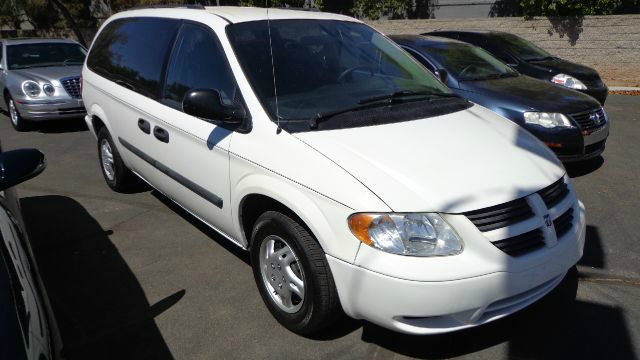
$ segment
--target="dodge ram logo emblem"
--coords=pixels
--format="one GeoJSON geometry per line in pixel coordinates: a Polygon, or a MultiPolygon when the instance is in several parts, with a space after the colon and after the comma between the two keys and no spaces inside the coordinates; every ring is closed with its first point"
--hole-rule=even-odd
{"type": "Polygon", "coordinates": [[[546,214],[548,215],[544,215],[544,222],[547,227],[551,227],[553,224],[553,223],[551,219],[550,215],[546,214]]]}

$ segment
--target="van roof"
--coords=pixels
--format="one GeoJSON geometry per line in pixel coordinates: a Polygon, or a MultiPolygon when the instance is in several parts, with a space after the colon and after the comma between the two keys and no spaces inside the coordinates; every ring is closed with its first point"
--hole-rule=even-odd
{"type": "Polygon", "coordinates": [[[204,7],[204,10],[196,8],[184,6],[185,7],[157,8],[152,8],[132,10],[121,13],[123,17],[134,16],[161,16],[164,14],[172,14],[174,18],[177,12],[207,12],[224,19],[230,23],[237,23],[264,20],[299,19],[338,20],[360,22],[353,18],[346,16],[337,14],[313,11],[296,10],[292,10],[284,8],[269,8],[268,13],[266,8],[246,7],[222,6],[212,6],[204,7]]]}
{"type": "Polygon", "coordinates": [[[76,44],[78,43],[70,39],[56,38],[10,38],[8,39],[0,39],[3,42],[7,45],[35,44],[46,43],[65,43],[76,44]]]}

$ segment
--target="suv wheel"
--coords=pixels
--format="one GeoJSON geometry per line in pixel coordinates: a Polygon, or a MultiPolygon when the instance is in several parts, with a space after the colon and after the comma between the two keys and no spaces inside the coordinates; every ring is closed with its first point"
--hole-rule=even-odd
{"type": "Polygon", "coordinates": [[[10,95],[7,95],[6,102],[10,120],[13,127],[17,131],[27,131],[29,126],[28,122],[21,117],[18,111],[14,101],[10,95]]]}
{"type": "Polygon", "coordinates": [[[102,127],[98,133],[98,152],[102,173],[106,182],[111,189],[117,192],[124,192],[132,188],[136,183],[136,177],[126,166],[122,160],[114,144],[111,136],[106,127],[102,127]]]}
{"type": "Polygon", "coordinates": [[[289,330],[304,335],[318,332],[333,322],[339,313],[340,308],[337,292],[325,254],[316,240],[304,227],[288,216],[276,211],[268,211],[261,215],[256,222],[252,234],[251,259],[254,277],[263,300],[274,317],[289,330]]]}

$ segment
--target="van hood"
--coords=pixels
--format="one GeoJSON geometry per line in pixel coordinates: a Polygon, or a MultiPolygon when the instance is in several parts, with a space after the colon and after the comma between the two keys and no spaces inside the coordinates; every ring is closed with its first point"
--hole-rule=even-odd
{"type": "Polygon", "coordinates": [[[459,213],[488,207],[528,195],[549,185],[564,175],[565,171],[562,165],[547,147],[521,127],[476,104],[467,110],[430,118],[391,124],[347,129],[298,133],[293,135],[330,159],[361,182],[396,212],[413,212],[424,211],[450,213],[459,213]]]}

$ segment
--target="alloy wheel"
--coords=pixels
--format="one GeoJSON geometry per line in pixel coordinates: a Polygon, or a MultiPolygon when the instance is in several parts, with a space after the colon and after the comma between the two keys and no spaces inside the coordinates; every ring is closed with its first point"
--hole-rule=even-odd
{"type": "Polygon", "coordinates": [[[271,298],[280,309],[288,313],[294,313],[300,310],[304,301],[304,294],[305,278],[298,258],[293,249],[285,240],[278,236],[274,235],[270,235],[261,243],[260,252],[260,266],[263,283],[269,293],[271,298]]]}

